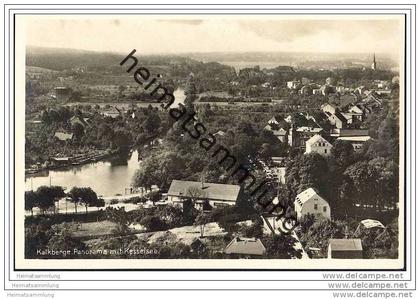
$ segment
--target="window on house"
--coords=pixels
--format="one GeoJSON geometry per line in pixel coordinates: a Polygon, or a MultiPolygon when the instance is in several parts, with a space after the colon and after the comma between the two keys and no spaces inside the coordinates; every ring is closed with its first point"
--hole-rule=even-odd
{"type": "Polygon", "coordinates": [[[316,204],[314,204],[314,210],[317,210],[318,209],[318,205],[316,204]]]}
{"type": "Polygon", "coordinates": [[[323,208],[323,212],[327,212],[327,207],[325,205],[323,208]]]}
{"type": "Polygon", "coordinates": [[[325,154],[327,154],[327,149],[324,150],[325,154]]]}

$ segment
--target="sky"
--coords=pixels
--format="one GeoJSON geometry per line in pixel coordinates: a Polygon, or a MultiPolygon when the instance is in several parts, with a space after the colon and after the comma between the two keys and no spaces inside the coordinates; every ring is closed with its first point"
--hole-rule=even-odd
{"type": "Polygon", "coordinates": [[[385,53],[397,58],[403,41],[401,22],[393,16],[379,18],[374,16],[345,18],[344,16],[308,18],[303,16],[268,16],[245,17],[223,16],[183,16],[175,18],[168,16],[106,16],[96,17],[90,16],[76,17],[72,16],[60,18],[43,16],[31,17],[24,19],[24,27],[26,31],[26,44],[30,46],[67,48],[100,51],[108,51],[125,53],[130,48],[146,54],[170,54],[194,52],[299,52],[349,53],[385,53]]]}

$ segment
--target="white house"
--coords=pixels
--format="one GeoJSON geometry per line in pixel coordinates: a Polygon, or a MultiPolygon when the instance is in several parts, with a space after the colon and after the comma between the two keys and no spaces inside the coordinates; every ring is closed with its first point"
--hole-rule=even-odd
{"type": "Polygon", "coordinates": [[[321,110],[325,113],[334,114],[336,111],[337,110],[336,107],[328,103],[321,105],[321,110]]]}
{"type": "Polygon", "coordinates": [[[279,121],[274,115],[268,122],[269,125],[279,125],[280,122],[279,121]]]}
{"type": "Polygon", "coordinates": [[[318,134],[312,137],[308,140],[306,142],[306,149],[305,153],[307,154],[312,153],[317,153],[323,156],[327,156],[330,155],[332,147],[333,147],[331,143],[330,143],[320,135],[318,134]]]}
{"type": "Polygon", "coordinates": [[[304,191],[298,194],[296,197],[294,204],[297,215],[298,220],[302,218],[303,216],[311,214],[315,215],[317,217],[323,217],[331,220],[331,212],[330,207],[327,201],[325,200],[319,195],[316,192],[313,188],[309,188],[304,191]]]}
{"type": "Polygon", "coordinates": [[[300,82],[295,80],[291,81],[287,81],[287,88],[292,89],[296,89],[300,84],[300,82]]]}

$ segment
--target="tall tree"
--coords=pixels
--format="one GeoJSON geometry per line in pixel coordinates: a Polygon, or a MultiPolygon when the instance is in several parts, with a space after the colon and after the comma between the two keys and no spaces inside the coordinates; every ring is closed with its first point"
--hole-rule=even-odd
{"type": "Polygon", "coordinates": [[[30,211],[32,216],[33,216],[33,208],[38,206],[38,195],[36,192],[32,191],[26,191],[25,194],[25,209],[26,211],[30,211]]]}
{"type": "Polygon", "coordinates": [[[97,194],[89,187],[73,187],[70,191],[68,195],[70,196],[70,201],[74,203],[75,207],[75,211],[77,214],[77,206],[78,204],[82,204],[84,205],[86,209],[86,214],[87,212],[87,208],[90,206],[95,206],[99,203],[98,200],[97,194]]]}
{"type": "Polygon", "coordinates": [[[65,196],[64,189],[60,186],[40,186],[36,191],[38,199],[38,206],[44,214],[46,212],[45,211],[51,207],[55,207],[55,202],[59,200],[61,198],[65,196]]]}
{"type": "Polygon", "coordinates": [[[202,212],[200,214],[199,213],[195,219],[194,224],[195,225],[199,225],[200,227],[200,233],[202,239],[204,237],[204,233],[205,225],[210,222],[211,222],[211,218],[209,214],[202,212]]]}

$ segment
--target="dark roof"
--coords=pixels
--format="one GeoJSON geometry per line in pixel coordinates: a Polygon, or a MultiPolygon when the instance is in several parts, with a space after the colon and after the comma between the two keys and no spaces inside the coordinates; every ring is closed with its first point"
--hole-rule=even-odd
{"type": "Polygon", "coordinates": [[[272,70],[277,71],[294,72],[296,71],[292,68],[294,67],[288,66],[278,66],[272,70]]]}
{"type": "Polygon", "coordinates": [[[358,136],[369,136],[369,130],[365,129],[341,129],[339,133],[339,137],[343,137],[358,136]]]}
{"type": "Polygon", "coordinates": [[[338,119],[344,123],[347,123],[347,119],[343,116],[341,112],[337,111],[336,110],[335,115],[338,119]]]}
{"type": "Polygon", "coordinates": [[[196,188],[203,191],[203,198],[213,200],[236,202],[238,196],[240,191],[240,186],[238,185],[219,184],[209,183],[204,183],[193,181],[189,181],[173,180],[168,191],[168,196],[172,196],[193,197],[188,194],[188,190],[191,188],[196,188]]]}
{"type": "Polygon", "coordinates": [[[332,251],[363,251],[362,246],[361,239],[330,239],[330,244],[329,244],[332,251]]]}
{"type": "Polygon", "coordinates": [[[266,252],[266,248],[265,247],[260,240],[260,239],[253,238],[249,238],[235,237],[227,246],[225,250],[226,255],[227,254],[233,254],[256,255],[262,255],[266,252]]]}

